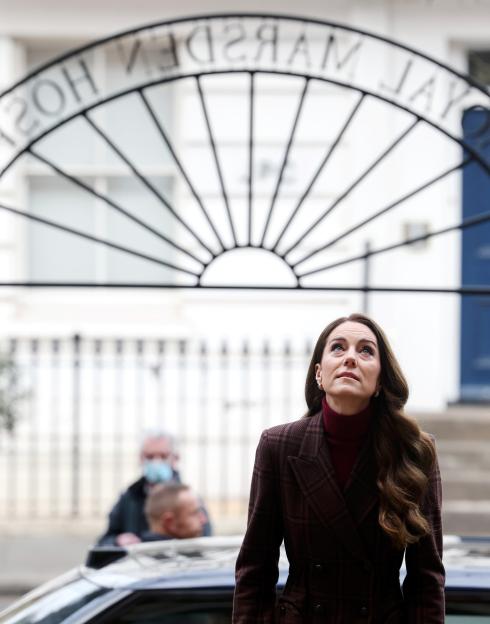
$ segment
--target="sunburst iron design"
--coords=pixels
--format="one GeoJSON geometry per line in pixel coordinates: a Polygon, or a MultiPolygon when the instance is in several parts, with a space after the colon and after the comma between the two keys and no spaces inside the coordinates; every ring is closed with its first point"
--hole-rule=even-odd
{"type": "MultiPolygon", "coordinates": [[[[0,209],[30,219],[36,233],[48,227],[64,236],[82,240],[107,250],[109,264],[132,261],[128,271],[138,279],[83,279],[59,279],[55,269],[44,278],[7,282],[3,285],[316,289],[479,293],[490,294],[489,285],[459,286],[452,277],[424,265],[419,247],[430,243],[432,253],[444,255],[448,239],[452,250],[459,247],[454,237],[467,228],[488,227],[490,209],[466,221],[457,218],[458,176],[465,167],[478,167],[490,177],[489,135],[490,97],[484,88],[440,63],[395,42],[341,25],[286,16],[226,14],[162,22],[111,37],[71,52],[41,67],[0,95],[0,190],[15,169],[26,172],[48,192],[54,179],[66,206],[13,204],[1,199],[0,209]],[[467,139],[460,131],[462,109],[473,107],[486,111],[486,121],[467,139]],[[103,226],[83,225],[86,204],[103,213],[103,226]],[[95,62],[103,54],[112,72],[103,84],[95,62]],[[366,265],[379,277],[374,284],[365,282],[366,265]]],[[[57,255],[56,244],[45,253],[57,255]]]]}

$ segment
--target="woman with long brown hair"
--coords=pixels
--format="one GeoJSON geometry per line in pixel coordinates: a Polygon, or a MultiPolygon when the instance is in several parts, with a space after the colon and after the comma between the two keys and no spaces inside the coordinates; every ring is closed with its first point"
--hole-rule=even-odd
{"type": "Polygon", "coordinates": [[[408,397],[408,386],[384,333],[374,321],[364,315],[354,314],[331,322],[321,334],[314,349],[307,375],[305,393],[308,411],[300,420],[263,431],[257,450],[250,495],[248,527],[237,562],[233,622],[239,624],[282,622],[291,624],[310,623],[442,624],[444,620],[444,568],[442,562],[441,483],[433,439],[402,411],[408,397]],[[275,586],[277,581],[279,548],[283,539],[290,565],[288,579],[282,596],[276,603],[275,586]],[[406,577],[400,587],[400,568],[405,555],[406,577]]]}

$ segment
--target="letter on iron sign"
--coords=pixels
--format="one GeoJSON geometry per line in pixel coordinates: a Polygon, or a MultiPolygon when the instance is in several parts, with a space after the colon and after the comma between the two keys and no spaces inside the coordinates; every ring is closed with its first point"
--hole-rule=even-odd
{"type": "Polygon", "coordinates": [[[158,66],[159,71],[165,71],[179,66],[179,61],[177,51],[177,47],[175,38],[174,34],[170,32],[165,35],[168,40],[168,43],[159,47],[159,52],[162,58],[162,62],[158,66]]]}
{"type": "Polygon", "coordinates": [[[232,29],[237,29],[238,31],[235,37],[230,39],[225,42],[224,47],[223,53],[226,60],[231,62],[236,61],[243,61],[247,58],[245,52],[238,56],[233,57],[230,53],[230,49],[236,45],[245,41],[245,31],[244,27],[242,23],[237,23],[235,24],[227,24],[224,28],[225,34],[229,34],[232,29]]]}
{"type": "Polygon", "coordinates": [[[32,88],[32,101],[36,108],[43,114],[49,116],[58,116],[62,114],[66,104],[66,98],[62,89],[54,80],[48,79],[43,79],[36,82],[32,88]]]}
{"type": "Polygon", "coordinates": [[[278,29],[278,25],[266,24],[262,24],[257,30],[256,37],[259,43],[259,46],[254,60],[259,63],[265,45],[271,45],[271,59],[273,63],[277,63],[277,49],[278,29]],[[266,33],[268,29],[270,33],[266,33]]]}
{"type": "MultiPolygon", "coordinates": [[[[342,69],[350,60],[355,60],[359,52],[363,42],[361,38],[347,51],[343,58],[340,58],[338,40],[335,34],[330,33],[327,39],[325,50],[321,66],[321,70],[325,70],[329,61],[331,50],[335,56],[335,69],[338,71],[342,69]]],[[[354,64],[351,71],[351,75],[353,76],[355,72],[355,64],[354,64]]]]}
{"type": "Polygon", "coordinates": [[[409,98],[408,100],[411,104],[418,98],[422,96],[426,98],[425,112],[429,112],[431,110],[433,101],[435,83],[436,77],[434,75],[423,83],[409,98]]]}
{"type": "Polygon", "coordinates": [[[412,67],[413,63],[413,59],[408,59],[406,64],[402,72],[398,84],[394,88],[389,86],[382,82],[379,83],[379,88],[387,91],[392,93],[396,95],[400,94],[412,67]]]}
{"type": "Polygon", "coordinates": [[[202,64],[214,62],[214,52],[213,41],[210,27],[208,25],[204,26],[198,26],[193,29],[186,38],[185,43],[189,56],[195,61],[202,64]],[[196,39],[200,34],[204,35],[204,40],[205,50],[207,53],[207,58],[200,58],[196,55],[194,46],[196,39]]]}
{"type": "Polygon", "coordinates": [[[131,44],[127,60],[125,57],[125,52],[123,42],[118,42],[117,49],[120,57],[125,67],[125,72],[129,77],[132,73],[138,59],[141,59],[146,71],[147,76],[151,74],[151,70],[146,49],[140,39],[136,38],[131,44]]]}
{"type": "Polygon", "coordinates": [[[469,85],[465,83],[465,87],[461,93],[456,96],[454,94],[457,84],[457,80],[451,80],[449,88],[449,99],[445,108],[441,114],[441,119],[444,119],[447,115],[451,108],[453,108],[455,104],[461,101],[464,97],[470,93],[471,89],[469,85]]]}
{"type": "Polygon", "coordinates": [[[27,136],[36,131],[39,126],[39,121],[33,119],[30,124],[25,125],[25,122],[28,122],[28,104],[26,100],[20,97],[16,97],[10,101],[6,108],[6,112],[10,112],[13,106],[17,107],[17,112],[14,121],[14,126],[16,130],[22,134],[27,136]]]}
{"type": "Polygon", "coordinates": [[[68,83],[78,104],[84,100],[81,96],[77,85],[81,83],[88,83],[92,91],[91,95],[98,95],[98,90],[84,58],[80,58],[78,61],[80,67],[82,71],[81,75],[75,77],[71,75],[66,66],[62,66],[62,72],[68,83]]]}
{"type": "Polygon", "coordinates": [[[304,58],[305,64],[307,67],[311,67],[311,62],[309,50],[309,44],[305,34],[303,31],[296,40],[293,49],[287,62],[290,66],[293,63],[297,54],[302,54],[304,58]]]}

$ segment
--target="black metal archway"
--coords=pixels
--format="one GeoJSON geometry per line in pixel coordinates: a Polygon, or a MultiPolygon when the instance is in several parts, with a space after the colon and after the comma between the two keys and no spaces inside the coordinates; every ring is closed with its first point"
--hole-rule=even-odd
{"type": "MultiPolygon", "coordinates": [[[[261,289],[438,292],[489,295],[490,283],[446,286],[422,283],[369,284],[361,279],[330,279],[332,272],[347,266],[366,266],[374,257],[392,259],[391,253],[472,228],[489,227],[490,208],[470,218],[437,223],[421,233],[390,237],[393,226],[387,225],[380,236],[372,229],[412,201],[416,201],[468,167],[477,167],[490,178],[489,134],[490,122],[490,94],[480,84],[430,57],[388,39],[340,24],[283,15],[261,14],[219,14],[159,22],[119,34],[85,46],[43,65],[0,94],[0,187],[16,167],[34,161],[84,195],[118,214],[135,228],[145,231],[161,245],[162,253],[154,253],[128,237],[124,240],[103,236],[49,215],[36,213],[27,206],[0,202],[1,210],[163,268],[165,279],[125,281],[59,280],[55,273],[47,280],[4,281],[3,286],[78,286],[184,288],[246,288],[261,289]],[[53,137],[60,139],[74,123],[80,124],[118,160],[165,214],[165,221],[145,216],[134,199],[128,203],[96,187],[43,148],[53,137]],[[117,103],[130,98],[165,150],[185,199],[179,200],[161,188],[97,116],[102,110],[109,118],[117,103]],[[285,269],[284,279],[262,283],[215,282],[209,275],[219,258],[240,250],[254,250],[278,261],[285,269]],[[159,108],[159,93],[180,83],[196,102],[192,115],[199,115],[204,133],[194,157],[181,147],[165,114],[159,108]],[[240,127],[240,165],[219,127],[221,111],[213,93],[224,90],[231,79],[242,106],[233,125],[240,127]],[[268,110],[268,119],[258,120],[272,80],[279,94],[286,83],[292,104],[288,123],[267,160],[260,155],[272,147],[262,135],[279,115],[278,100],[268,110]],[[357,168],[334,163],[346,143],[372,124],[383,130],[384,142],[377,143],[357,168]],[[342,97],[342,105],[328,113],[329,140],[316,139],[305,119],[312,120],[312,112],[326,94],[342,97]],[[407,160],[416,132],[430,154],[432,142],[439,145],[435,166],[416,169],[420,153],[408,167],[407,160]],[[378,199],[372,193],[405,165],[408,181],[399,190],[378,199]],[[101,51],[115,59],[111,81],[101,86],[93,58],[101,51]],[[461,133],[461,112],[465,110],[481,110],[484,119],[467,137],[461,133]],[[235,161],[235,170],[242,171],[242,185],[230,181],[229,162],[235,161]],[[293,161],[296,165],[296,184],[286,188],[293,161]],[[270,169],[268,186],[261,183],[260,168],[270,169]],[[315,192],[322,182],[335,180],[329,191],[315,192]],[[368,207],[360,194],[367,185],[368,207]],[[385,133],[383,125],[393,125],[392,133],[385,133]],[[210,190],[205,186],[212,176],[214,187],[210,190]],[[395,114],[397,121],[382,121],[395,114]],[[437,162],[447,149],[449,156],[437,162]],[[356,243],[342,247],[350,239],[356,243]]],[[[322,137],[322,119],[317,118],[318,135],[322,137]]]]}

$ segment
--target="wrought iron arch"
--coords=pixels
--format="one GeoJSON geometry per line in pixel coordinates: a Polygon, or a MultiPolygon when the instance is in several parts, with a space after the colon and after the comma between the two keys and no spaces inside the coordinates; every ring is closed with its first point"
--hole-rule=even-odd
{"type": "Polygon", "coordinates": [[[13,167],[27,157],[35,160],[91,198],[99,201],[163,243],[174,255],[163,257],[90,232],[0,201],[0,209],[167,269],[171,279],[164,281],[102,282],[25,281],[2,283],[9,286],[75,286],[197,288],[257,288],[302,290],[443,292],[490,295],[489,284],[456,287],[353,284],[328,281],[328,272],[458,231],[479,227],[490,222],[490,208],[472,218],[444,224],[429,231],[329,258],[324,253],[392,213],[395,209],[470,166],[478,166],[490,179],[490,157],[487,153],[490,122],[490,95],[485,87],[432,58],[389,39],[341,24],[284,15],[229,13],[165,21],[140,27],[79,48],[43,65],[0,94],[0,187],[13,167]],[[129,208],[97,189],[40,150],[47,137],[60,136],[75,119],[82,122],[128,170],[180,230],[180,235],[145,219],[135,204],[129,208]],[[458,158],[422,181],[414,179],[411,187],[375,210],[337,228],[328,226],[329,217],[385,166],[421,126],[457,149],[458,158]],[[161,190],[96,119],[97,112],[128,96],[134,96],[167,153],[189,200],[176,202],[161,190]],[[207,161],[212,164],[222,207],[219,219],[209,208],[205,191],[200,187],[156,107],[152,90],[179,83],[191,85],[206,132],[207,161]],[[308,213],[306,207],[314,194],[315,185],[335,158],[366,105],[373,102],[403,115],[406,122],[353,177],[344,170],[345,184],[321,209],[308,213]],[[260,142],[256,130],[261,82],[270,79],[293,81],[295,102],[287,135],[278,149],[274,180],[261,210],[258,206],[256,151],[260,142]],[[350,106],[338,116],[338,128],[316,159],[312,157],[309,175],[291,200],[289,209],[282,206],[282,196],[292,156],[300,143],[299,132],[309,100],[326,88],[350,96],[350,106]],[[243,167],[246,171],[246,188],[240,198],[242,207],[230,191],[224,165],[223,147],[218,136],[210,103],[209,80],[224,80],[238,76],[246,105],[243,167]],[[209,283],[208,272],[218,258],[235,249],[259,249],[278,258],[291,278],[277,284],[209,283]],[[90,54],[98,49],[118,53],[121,73],[119,82],[102,90],[90,64],[90,54]],[[467,140],[461,133],[461,110],[476,108],[484,112],[484,121],[467,140]],[[372,63],[389,53],[397,70],[373,69],[372,63]],[[191,201],[201,224],[196,227],[187,212],[191,201]],[[146,76],[134,72],[137,63],[146,64],[146,76]],[[149,57],[158,49],[158,62],[149,57]],[[305,222],[298,226],[299,215],[305,222]]]}

